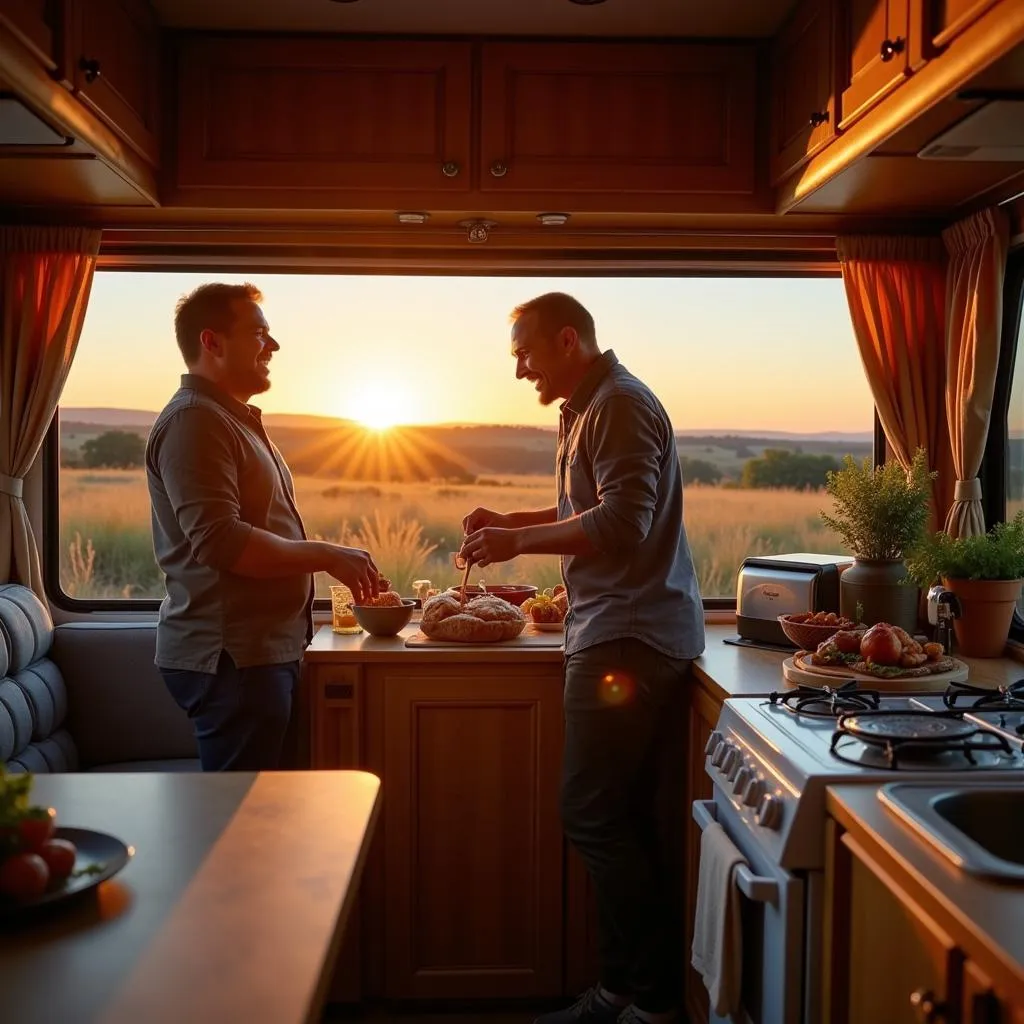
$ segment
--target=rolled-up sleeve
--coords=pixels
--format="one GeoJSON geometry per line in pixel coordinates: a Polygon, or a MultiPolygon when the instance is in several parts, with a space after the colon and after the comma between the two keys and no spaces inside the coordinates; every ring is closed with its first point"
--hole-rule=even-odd
{"type": "Polygon", "coordinates": [[[239,453],[235,451],[233,439],[215,414],[198,404],[178,410],[162,427],[159,436],[154,439],[154,461],[171,507],[195,560],[202,565],[222,571],[230,570],[246,545],[253,528],[251,524],[241,520],[238,469],[239,453]]]}
{"type": "Polygon", "coordinates": [[[658,483],[664,440],[662,423],[657,413],[638,396],[618,393],[604,400],[591,419],[586,439],[598,503],[580,515],[580,523],[592,544],[600,550],[627,549],[640,545],[648,535],[656,508],[658,483]]]}

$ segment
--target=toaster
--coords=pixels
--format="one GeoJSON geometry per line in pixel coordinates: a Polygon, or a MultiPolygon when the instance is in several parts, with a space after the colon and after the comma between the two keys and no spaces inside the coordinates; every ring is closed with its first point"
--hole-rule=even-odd
{"type": "Polygon", "coordinates": [[[851,556],[829,554],[796,553],[746,557],[739,571],[737,585],[736,620],[738,636],[746,640],[794,647],[785,636],[777,619],[778,615],[806,612],[839,612],[839,582],[842,572],[854,563],[851,556]]]}

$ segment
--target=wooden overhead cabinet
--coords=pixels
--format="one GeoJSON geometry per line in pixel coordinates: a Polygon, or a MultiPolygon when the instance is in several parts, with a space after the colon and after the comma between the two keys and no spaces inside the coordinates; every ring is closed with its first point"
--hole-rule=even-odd
{"type": "Polygon", "coordinates": [[[834,25],[834,0],[802,0],[775,40],[772,52],[772,94],[771,167],[773,185],[801,166],[835,137],[838,110],[835,68],[834,25]]]}
{"type": "Polygon", "coordinates": [[[910,7],[912,0],[841,0],[839,8],[843,15],[840,26],[840,72],[844,83],[840,128],[846,128],[897,87],[910,72],[910,7]]]}
{"type": "Polygon", "coordinates": [[[302,192],[466,192],[470,186],[471,45],[459,42],[346,40],[334,38],[192,38],[183,41],[179,54],[177,190],[220,190],[216,203],[241,206],[254,201],[244,190],[277,196],[284,205],[302,205],[302,192]]]}
{"type": "Polygon", "coordinates": [[[756,49],[751,45],[486,43],[481,48],[481,192],[576,192],[753,194],[755,186],[756,49]]]}
{"type": "Polygon", "coordinates": [[[58,8],[53,0],[0,0],[0,31],[10,31],[22,41],[48,70],[57,68],[56,42],[58,31],[58,8]]]}
{"type": "Polygon", "coordinates": [[[925,56],[934,56],[949,42],[1002,0],[919,0],[923,5],[924,26],[923,35],[926,45],[925,56]]]}

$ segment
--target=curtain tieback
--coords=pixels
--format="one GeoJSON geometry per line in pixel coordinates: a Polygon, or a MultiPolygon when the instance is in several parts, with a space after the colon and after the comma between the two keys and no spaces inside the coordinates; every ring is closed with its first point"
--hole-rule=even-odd
{"type": "Polygon", "coordinates": [[[0,494],[6,494],[15,498],[22,498],[24,481],[23,478],[13,477],[0,472],[0,494]]]}
{"type": "Polygon", "coordinates": [[[969,480],[956,480],[954,490],[954,501],[980,501],[982,498],[982,492],[981,481],[976,477],[969,480]]]}

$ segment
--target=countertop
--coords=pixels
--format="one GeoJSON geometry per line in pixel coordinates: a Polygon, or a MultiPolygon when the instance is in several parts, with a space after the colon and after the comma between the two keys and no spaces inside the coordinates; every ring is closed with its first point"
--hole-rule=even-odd
{"type": "Polygon", "coordinates": [[[1024,886],[989,882],[959,870],[942,854],[920,838],[879,801],[877,786],[841,785],[827,788],[827,811],[903,885],[908,893],[939,926],[946,930],[968,958],[993,963],[1024,985],[1024,886]]]}
{"type": "MultiPolygon", "coordinates": [[[[347,635],[333,633],[329,625],[321,626],[304,656],[309,664],[386,662],[401,658],[403,663],[484,662],[491,664],[512,661],[520,663],[559,663],[563,657],[561,648],[524,648],[500,645],[470,645],[465,649],[404,647],[404,640],[418,630],[418,623],[412,622],[394,638],[374,638],[367,634],[347,635]]],[[[738,647],[724,642],[726,638],[736,636],[734,623],[716,623],[706,625],[706,650],[695,663],[696,676],[718,700],[739,696],[762,696],[786,686],[782,676],[782,664],[788,654],[781,652],[738,647]]],[[[997,659],[962,659],[970,666],[969,681],[975,685],[991,686],[1006,685],[1024,677],[1024,663],[1006,657],[997,659]]]]}

